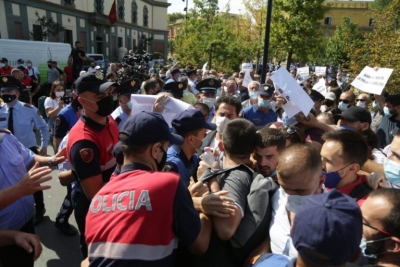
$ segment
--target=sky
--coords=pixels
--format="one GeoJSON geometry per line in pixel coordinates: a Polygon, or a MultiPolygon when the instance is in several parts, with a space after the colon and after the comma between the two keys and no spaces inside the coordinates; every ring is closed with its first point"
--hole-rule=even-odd
{"type": "MultiPolygon", "coordinates": [[[[244,5],[243,5],[241,0],[219,0],[219,6],[220,10],[225,10],[225,7],[228,2],[230,2],[230,13],[238,14],[243,13],[244,13],[244,5]]],[[[185,13],[184,9],[186,6],[186,0],[185,1],[179,0],[168,0],[168,4],[169,3],[172,5],[168,7],[168,13],[172,13],[176,12],[185,13]]],[[[188,5],[189,9],[193,7],[193,0],[188,0],[188,5]]]]}

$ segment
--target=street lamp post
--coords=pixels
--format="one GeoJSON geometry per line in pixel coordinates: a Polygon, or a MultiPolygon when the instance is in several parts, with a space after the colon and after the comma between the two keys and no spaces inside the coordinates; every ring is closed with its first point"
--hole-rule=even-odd
{"type": "Polygon", "coordinates": [[[181,0],[184,2],[186,1],[186,7],[184,9],[185,13],[186,11],[186,16],[185,17],[187,21],[188,17],[188,15],[187,17],[188,13],[188,0],[181,0]]]}
{"type": "Polygon", "coordinates": [[[268,0],[267,8],[266,25],[265,35],[264,46],[263,62],[261,78],[261,83],[263,83],[264,85],[266,78],[267,65],[268,55],[268,51],[270,38],[270,28],[272,12],[272,0],[268,0]]]}
{"type": "Polygon", "coordinates": [[[214,43],[211,43],[210,46],[209,61],[209,70],[211,70],[212,66],[212,52],[214,43]]]}

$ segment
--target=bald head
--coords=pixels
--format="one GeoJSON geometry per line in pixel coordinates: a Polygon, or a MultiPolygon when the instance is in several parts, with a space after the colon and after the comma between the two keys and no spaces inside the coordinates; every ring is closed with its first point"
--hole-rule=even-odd
{"type": "Polygon", "coordinates": [[[350,91],[343,92],[340,96],[340,101],[345,100],[349,101],[350,104],[353,104],[354,103],[356,98],[353,92],[349,90],[350,91]]]}
{"type": "Polygon", "coordinates": [[[321,173],[322,167],[322,163],[320,155],[317,149],[310,145],[306,144],[295,144],[285,149],[280,155],[278,159],[277,170],[279,178],[283,180],[287,179],[298,178],[303,174],[307,172],[317,173],[321,173]]]}

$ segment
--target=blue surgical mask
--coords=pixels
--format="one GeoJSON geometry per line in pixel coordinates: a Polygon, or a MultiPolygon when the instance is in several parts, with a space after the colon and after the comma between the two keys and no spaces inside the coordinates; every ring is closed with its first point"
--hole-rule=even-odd
{"type": "Polygon", "coordinates": [[[322,172],[325,176],[326,177],[324,185],[328,188],[336,188],[338,184],[339,184],[342,179],[343,178],[339,175],[339,171],[340,171],[349,166],[350,164],[334,172],[329,172],[329,173],[324,171],[322,172]]]}
{"type": "Polygon", "coordinates": [[[127,105],[130,110],[132,109],[132,102],[130,101],[126,103],[128,104],[127,105]]]}
{"type": "Polygon", "coordinates": [[[390,111],[388,107],[385,106],[383,110],[385,116],[386,115],[390,115],[390,111]]]}
{"type": "Polygon", "coordinates": [[[347,109],[348,109],[349,104],[347,104],[342,101],[340,102],[339,103],[338,108],[342,111],[346,110],[347,109]]]}
{"type": "Polygon", "coordinates": [[[375,110],[379,109],[379,105],[378,102],[374,101],[373,104],[373,109],[377,109],[375,110]]]}
{"type": "Polygon", "coordinates": [[[385,158],[383,164],[384,172],[387,179],[392,183],[398,185],[400,185],[400,163],[398,163],[394,161],[387,158],[385,158]]]}
{"type": "Polygon", "coordinates": [[[270,102],[269,100],[265,100],[260,98],[258,100],[258,104],[259,108],[266,108],[270,107],[270,102]]]}
{"type": "Polygon", "coordinates": [[[249,97],[250,95],[250,98],[254,99],[254,100],[258,98],[258,92],[253,92],[255,91],[251,92],[250,91],[249,97]]]}
{"type": "Polygon", "coordinates": [[[369,244],[386,240],[390,239],[392,237],[387,237],[385,238],[384,238],[376,240],[370,240],[368,241],[364,238],[361,239],[360,247],[362,254],[365,258],[374,259],[376,259],[378,255],[384,254],[388,252],[384,252],[376,254],[367,254],[366,252],[367,248],[367,244],[369,244]]]}

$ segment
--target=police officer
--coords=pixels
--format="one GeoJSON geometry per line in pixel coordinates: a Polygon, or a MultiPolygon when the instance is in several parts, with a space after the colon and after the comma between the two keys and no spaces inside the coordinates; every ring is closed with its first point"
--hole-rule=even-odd
{"type": "Polygon", "coordinates": [[[171,93],[174,98],[181,100],[183,96],[184,90],[185,88],[182,82],[177,82],[171,81],[173,82],[167,83],[165,84],[163,88],[164,91],[167,92],[171,93]]]}
{"type": "Polygon", "coordinates": [[[170,71],[170,76],[171,76],[165,83],[167,84],[173,82],[178,82],[179,80],[180,73],[181,73],[179,69],[177,68],[172,68],[170,71]]]}
{"type": "Polygon", "coordinates": [[[188,79],[188,83],[194,95],[196,95],[198,94],[198,90],[196,88],[196,75],[197,71],[198,70],[194,69],[186,72],[188,79]]]}
{"type": "Polygon", "coordinates": [[[140,89],[140,81],[137,79],[131,79],[124,82],[117,87],[114,93],[116,93],[118,97],[119,106],[115,109],[111,115],[115,121],[118,125],[119,131],[125,122],[131,114],[132,105],[131,98],[131,94],[137,94],[140,89]]]}
{"type": "Polygon", "coordinates": [[[310,98],[314,101],[314,110],[316,114],[315,116],[319,116],[317,115],[321,114],[321,108],[322,104],[325,99],[325,97],[319,92],[315,90],[309,90],[309,94],[310,98]]]}
{"type": "Polygon", "coordinates": [[[67,149],[67,156],[72,168],[72,172],[75,178],[83,190],[84,194],[80,194],[76,199],[75,212],[75,217],[80,233],[80,239],[81,251],[83,258],[87,258],[87,248],[84,237],[85,229],[85,218],[89,207],[90,201],[105,183],[109,181],[110,177],[114,170],[116,165],[116,161],[112,154],[114,145],[118,142],[118,127],[114,120],[109,116],[113,110],[113,102],[112,93],[114,89],[119,84],[107,81],[101,72],[95,72],[93,73],[86,73],[79,77],[76,83],[76,88],[78,95],[78,100],[84,109],[81,117],[69,133],[67,149]]]}
{"type": "Polygon", "coordinates": [[[211,230],[210,219],[205,215],[195,211],[188,189],[184,185],[177,174],[170,172],[161,172],[164,166],[167,154],[166,150],[170,144],[180,145],[183,141],[181,137],[170,133],[166,122],[160,114],[148,112],[141,112],[129,118],[123,127],[119,135],[124,155],[124,164],[121,169],[121,173],[105,185],[96,195],[93,199],[87,217],[86,239],[89,249],[89,259],[91,266],[107,265],[122,266],[150,266],[173,267],[176,255],[176,246],[178,239],[181,244],[188,247],[192,252],[203,253],[208,246],[208,241],[211,230]],[[116,199],[115,206],[110,199],[116,199]]]}
{"type": "Polygon", "coordinates": [[[176,133],[183,137],[184,143],[180,146],[174,145],[168,148],[167,157],[167,162],[164,170],[176,172],[180,175],[180,179],[184,182],[185,186],[189,186],[191,176],[197,182],[197,169],[199,162],[199,158],[196,152],[202,145],[202,140],[206,135],[206,130],[216,130],[216,125],[211,123],[207,123],[204,116],[199,109],[191,109],[182,112],[174,117],[171,123],[175,133],[176,133]]]}
{"type": "Polygon", "coordinates": [[[215,105],[217,93],[217,89],[221,87],[221,81],[217,79],[213,78],[208,78],[203,80],[196,85],[196,89],[200,92],[197,96],[199,100],[199,102],[206,104],[209,108],[210,109],[208,122],[210,122],[213,120],[215,113],[215,105]]]}
{"type": "MultiPolygon", "coordinates": [[[[0,79],[1,97],[6,104],[0,108],[0,128],[8,128],[22,144],[36,154],[45,155],[47,154],[47,149],[49,137],[49,129],[47,124],[41,116],[38,110],[32,105],[18,101],[20,94],[19,90],[21,84],[14,76],[2,76],[0,79]],[[40,131],[41,135],[41,148],[39,152],[34,131],[34,127],[40,131]]],[[[35,225],[42,221],[45,210],[42,190],[34,194],[35,200],[35,206],[36,210],[35,219],[35,225]]]]}
{"type": "MultiPolygon", "coordinates": [[[[53,166],[65,160],[65,158],[57,155],[53,157],[45,157],[36,155],[30,150],[23,146],[11,132],[5,129],[0,129],[0,229],[9,230],[16,230],[29,233],[34,233],[33,215],[34,211],[34,199],[31,195],[40,190],[50,189],[50,186],[41,184],[51,179],[51,170],[48,166],[53,166]],[[39,167],[41,165],[48,167],[39,167]]],[[[10,245],[0,248],[0,265],[4,267],[15,266],[34,266],[33,253],[29,253],[24,249],[15,245],[10,245]]]]}

